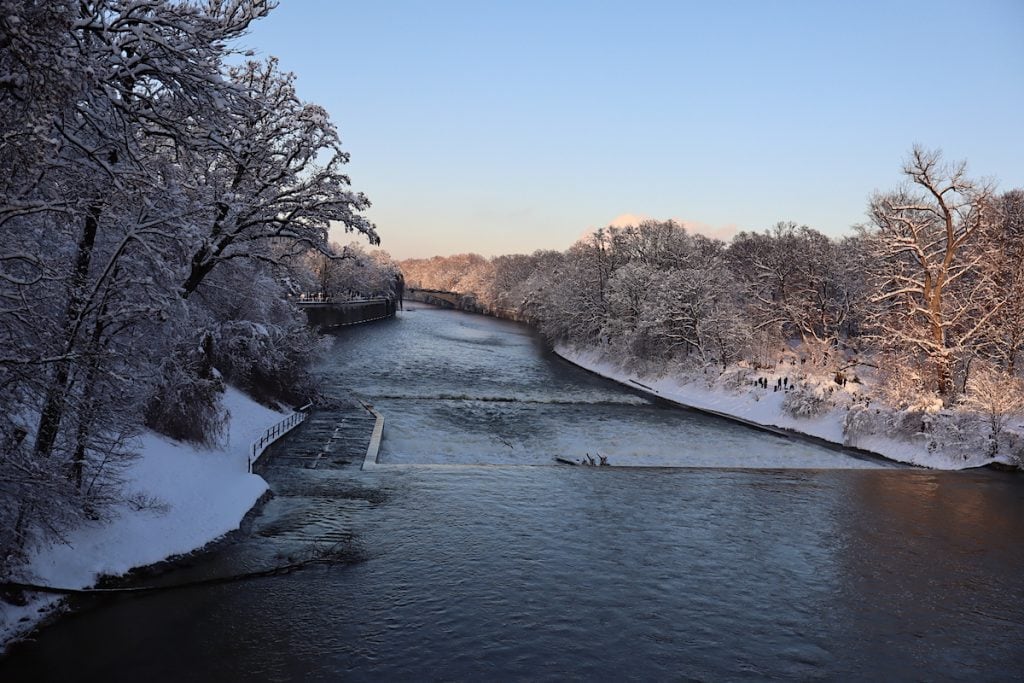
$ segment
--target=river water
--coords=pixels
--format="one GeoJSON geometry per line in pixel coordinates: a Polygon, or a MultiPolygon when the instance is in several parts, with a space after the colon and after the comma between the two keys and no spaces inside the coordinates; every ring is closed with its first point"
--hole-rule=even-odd
{"type": "Polygon", "coordinates": [[[233,537],[142,583],[172,584],[260,569],[311,557],[328,560],[287,575],[78,603],[79,609],[0,662],[0,680],[455,680],[668,679],[1019,680],[1024,672],[1024,489],[1018,476],[991,472],[944,473],[892,467],[672,408],[574,368],[549,354],[524,327],[505,322],[419,306],[392,321],[343,331],[323,367],[330,393],[359,395],[387,419],[380,468],[362,472],[359,457],[337,453],[308,468],[308,457],[343,416],[322,410],[271,453],[265,474],[275,495],[233,537]],[[614,465],[676,464],[682,467],[588,468],[554,465],[553,455],[573,457],[589,452],[605,454],[614,465]]]}

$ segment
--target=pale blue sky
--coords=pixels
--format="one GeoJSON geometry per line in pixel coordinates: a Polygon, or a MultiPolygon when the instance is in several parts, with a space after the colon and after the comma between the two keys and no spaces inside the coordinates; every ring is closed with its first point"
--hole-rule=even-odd
{"type": "Polygon", "coordinates": [[[714,228],[765,229],[778,220],[794,220],[838,236],[863,219],[868,194],[897,184],[900,164],[913,142],[942,148],[950,158],[967,158],[975,175],[994,177],[1004,189],[1024,186],[1024,0],[953,2],[532,2],[422,2],[281,0],[280,7],[251,31],[244,44],[297,73],[300,96],[328,108],[353,159],[349,167],[354,186],[375,203],[368,215],[378,225],[385,248],[398,258],[473,251],[488,255],[567,247],[584,232],[627,214],[695,221],[714,228]]]}

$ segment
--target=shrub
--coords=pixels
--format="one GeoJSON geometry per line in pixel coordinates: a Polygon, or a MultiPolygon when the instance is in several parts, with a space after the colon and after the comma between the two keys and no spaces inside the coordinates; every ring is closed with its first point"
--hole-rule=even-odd
{"type": "Polygon", "coordinates": [[[161,364],[157,382],[144,410],[145,425],[155,431],[175,439],[203,445],[214,445],[220,442],[226,431],[228,414],[219,402],[224,390],[224,383],[211,362],[213,337],[207,332],[199,345],[189,348],[182,344],[177,345],[161,364]]]}
{"type": "Polygon", "coordinates": [[[821,414],[829,409],[833,404],[825,388],[821,386],[802,384],[801,386],[786,393],[782,406],[785,412],[795,418],[810,418],[821,414]]]}

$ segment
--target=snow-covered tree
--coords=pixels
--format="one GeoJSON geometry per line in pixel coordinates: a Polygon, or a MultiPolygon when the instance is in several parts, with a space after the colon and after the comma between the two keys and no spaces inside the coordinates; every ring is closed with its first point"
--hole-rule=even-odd
{"type": "Polygon", "coordinates": [[[283,280],[298,249],[323,247],[330,220],[377,240],[375,230],[358,212],[368,204],[339,170],[347,159],[324,110],[297,100],[292,76],[279,73],[274,63],[225,66],[235,41],[274,5],[264,0],[220,0],[208,2],[103,0],[32,2],[0,0],[0,311],[0,486],[1,557],[23,542],[32,529],[55,532],[85,513],[92,515],[118,461],[129,452],[127,437],[146,423],[169,432],[184,424],[200,427],[194,437],[201,440],[217,430],[218,364],[276,397],[287,396],[315,345],[300,318],[284,301],[283,280]],[[259,332],[251,345],[242,343],[242,328],[259,332]],[[260,303],[236,294],[259,292],[260,303]]]}
{"type": "Polygon", "coordinates": [[[1024,411],[1024,381],[988,363],[979,363],[972,370],[963,399],[965,407],[982,415],[988,429],[989,456],[997,455],[1000,447],[1000,441],[1008,421],[1014,415],[1024,411]]]}
{"type": "Polygon", "coordinates": [[[599,239],[578,242],[570,248],[544,276],[534,278],[533,284],[538,295],[531,309],[537,319],[541,332],[550,339],[574,343],[594,343],[602,340],[601,333],[607,321],[607,282],[609,275],[607,268],[605,245],[599,239]]]}
{"type": "Polygon", "coordinates": [[[532,272],[507,296],[510,303],[515,302],[517,313],[522,319],[532,321],[536,323],[543,319],[542,311],[548,292],[556,288],[553,283],[554,273],[559,272],[565,263],[565,253],[549,250],[538,250],[529,256],[533,266],[532,272]]]}
{"type": "Polygon", "coordinates": [[[492,308],[510,312],[518,313],[521,307],[527,299],[527,295],[524,286],[527,281],[537,268],[537,261],[533,256],[522,254],[514,254],[495,257],[491,260],[492,274],[484,299],[486,304],[492,308]]]}
{"type": "Polygon", "coordinates": [[[614,254],[613,268],[624,262],[637,262],[656,269],[665,270],[672,268],[692,250],[691,237],[681,225],[672,220],[664,221],[646,220],[634,225],[630,225],[619,228],[612,227],[606,228],[603,232],[614,254]]]}
{"type": "Polygon", "coordinates": [[[852,302],[840,265],[846,255],[837,243],[813,229],[790,222],[781,222],[765,233],[740,233],[732,241],[728,250],[731,266],[740,279],[749,303],[748,307],[754,330],[778,330],[783,339],[798,338],[806,346],[814,345],[828,349],[837,345],[844,325],[851,310],[852,302]]]}
{"type": "Polygon", "coordinates": [[[921,354],[931,366],[935,390],[948,402],[955,394],[954,371],[971,344],[1005,302],[995,294],[992,281],[982,264],[997,257],[980,237],[994,222],[991,186],[968,178],[966,163],[944,164],[940,152],[914,148],[903,170],[910,184],[893,192],[873,196],[870,206],[871,225],[864,231],[864,243],[873,258],[872,283],[877,293],[872,297],[875,338],[882,345],[896,344],[905,354],[921,354]]]}
{"type": "Polygon", "coordinates": [[[192,207],[182,197],[174,143],[190,121],[203,119],[221,93],[220,66],[227,42],[239,36],[252,20],[267,12],[265,2],[212,3],[204,8],[187,2],[4,2],[0,10],[0,108],[5,113],[0,119],[0,269],[0,329],[6,343],[0,366],[0,386],[4,386],[2,430],[6,435],[0,479],[11,484],[2,507],[14,511],[13,537],[3,539],[21,545],[32,528],[55,532],[82,513],[95,514],[104,484],[126,450],[125,439],[139,424],[137,401],[146,389],[145,367],[157,345],[142,342],[164,298],[177,237],[192,207]],[[32,491],[49,491],[45,502],[32,491]]]}
{"type": "Polygon", "coordinates": [[[993,243],[987,251],[995,257],[984,264],[994,284],[993,295],[996,304],[1002,304],[999,314],[991,318],[981,334],[984,355],[992,357],[1013,376],[1020,369],[1021,357],[1024,352],[1024,190],[1016,189],[1005,193],[996,199],[997,218],[995,228],[987,237],[993,243]]]}
{"type": "MultiPolygon", "coordinates": [[[[78,434],[93,432],[81,424],[97,399],[97,382],[112,374],[99,359],[111,361],[121,338],[129,338],[142,310],[153,308],[158,288],[152,275],[167,272],[162,266],[194,207],[182,198],[178,163],[174,163],[175,142],[186,132],[182,121],[202,121],[229,92],[218,86],[225,43],[241,34],[252,20],[266,13],[265,2],[218,3],[205,8],[171,2],[133,3],[112,0],[67,4],[45,25],[58,31],[42,42],[56,51],[48,57],[73,78],[60,80],[48,99],[54,107],[50,116],[16,124],[14,136],[37,148],[30,170],[17,163],[26,156],[5,159],[19,185],[9,187],[4,227],[34,242],[34,254],[45,254],[43,276],[33,294],[38,310],[49,312],[53,327],[47,336],[45,385],[32,451],[44,459],[53,452],[69,409],[78,408],[78,434]]],[[[74,451],[82,453],[80,437],[74,451]]],[[[8,25],[20,17],[8,15],[8,25]]]]}
{"type": "Polygon", "coordinates": [[[338,135],[326,112],[319,106],[301,102],[296,93],[293,74],[279,72],[275,58],[263,63],[250,61],[230,71],[231,80],[244,96],[230,112],[230,126],[209,131],[211,151],[198,159],[202,166],[191,170],[201,183],[195,190],[209,209],[199,223],[201,227],[181,294],[188,298],[219,263],[242,258],[277,262],[286,255],[296,257],[311,248],[328,252],[328,230],[333,222],[366,235],[373,244],[380,242],[374,226],[359,213],[370,206],[367,197],[350,189],[350,179],[341,170],[350,157],[341,149],[338,135]]]}
{"type": "Polygon", "coordinates": [[[747,326],[743,324],[742,313],[736,301],[733,276],[726,266],[721,255],[704,260],[704,264],[669,270],[656,282],[643,317],[646,334],[652,338],[651,348],[673,357],[686,359],[693,356],[701,366],[716,363],[726,364],[738,359],[747,345],[747,326]]]}
{"type": "Polygon", "coordinates": [[[616,338],[628,337],[634,334],[641,323],[644,312],[655,283],[663,276],[656,268],[640,260],[625,263],[610,275],[607,286],[608,294],[606,334],[616,338]]]}
{"type": "Polygon", "coordinates": [[[357,297],[395,296],[395,285],[400,271],[397,265],[386,252],[379,250],[369,253],[356,242],[343,246],[335,243],[330,245],[330,252],[312,251],[307,255],[306,264],[312,275],[312,287],[304,287],[304,292],[313,291],[335,301],[348,300],[357,297]]]}

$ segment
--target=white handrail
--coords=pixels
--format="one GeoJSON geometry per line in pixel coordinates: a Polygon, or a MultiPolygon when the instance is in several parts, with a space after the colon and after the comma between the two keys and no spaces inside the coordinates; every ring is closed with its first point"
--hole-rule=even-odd
{"type": "Polygon", "coordinates": [[[320,304],[360,304],[386,302],[394,300],[394,297],[383,296],[369,297],[358,296],[350,298],[332,298],[321,295],[310,295],[302,294],[294,299],[297,303],[320,304]]]}
{"type": "Polygon", "coordinates": [[[308,414],[301,410],[291,414],[272,426],[266,429],[259,439],[251,443],[248,459],[248,472],[252,473],[254,464],[270,445],[304,421],[308,414]]]}

